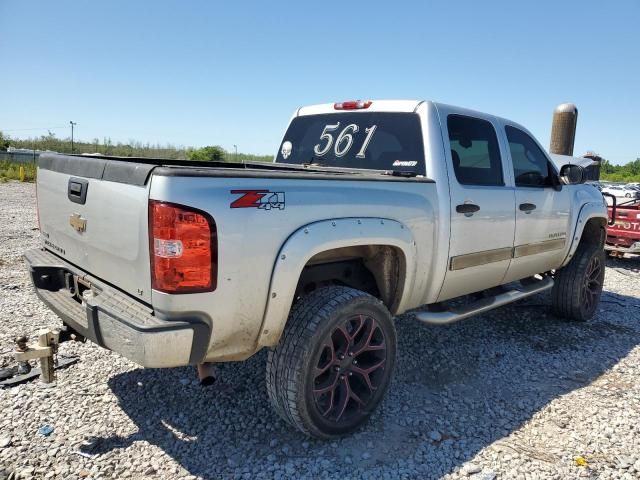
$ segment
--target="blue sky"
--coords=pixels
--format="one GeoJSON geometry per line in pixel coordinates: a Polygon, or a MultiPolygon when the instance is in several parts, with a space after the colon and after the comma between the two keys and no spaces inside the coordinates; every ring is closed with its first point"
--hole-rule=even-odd
{"type": "Polygon", "coordinates": [[[291,114],[299,105],[348,99],[404,98],[431,99],[489,112],[521,122],[548,146],[552,111],[556,104],[570,100],[579,106],[576,155],[592,149],[618,164],[640,157],[640,1],[452,1],[380,2],[372,1],[270,2],[138,1],[56,1],[0,0],[0,129],[17,137],[45,134],[48,126],[59,136],[69,136],[68,120],[78,122],[76,137],[86,140],[108,136],[115,141],[135,140],[198,146],[217,143],[231,151],[235,143],[242,152],[273,154],[291,114]]]}

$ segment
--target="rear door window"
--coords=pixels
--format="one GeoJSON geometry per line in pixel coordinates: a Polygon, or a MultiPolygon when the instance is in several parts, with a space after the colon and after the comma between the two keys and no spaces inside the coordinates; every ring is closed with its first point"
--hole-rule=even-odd
{"type": "Polygon", "coordinates": [[[496,132],[492,124],[486,120],[460,115],[448,115],[447,124],[453,165],[456,178],[461,185],[477,185],[500,186],[504,185],[501,159],[496,132]]]}
{"type": "Polygon", "coordinates": [[[419,174],[425,174],[423,142],[420,121],[418,114],[402,112],[347,112],[303,116],[294,118],[289,127],[280,146],[276,159],[277,163],[304,164],[314,164],[326,166],[365,169],[409,171],[419,174]]]}

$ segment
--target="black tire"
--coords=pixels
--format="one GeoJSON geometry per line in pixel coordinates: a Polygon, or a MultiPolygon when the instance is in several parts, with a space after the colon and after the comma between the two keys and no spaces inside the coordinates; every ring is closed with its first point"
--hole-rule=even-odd
{"type": "Polygon", "coordinates": [[[628,194],[625,194],[626,199],[627,198],[631,198],[631,194],[630,193],[626,193],[628,194]]]}
{"type": "Polygon", "coordinates": [[[349,287],[325,287],[314,291],[298,302],[293,308],[278,346],[268,353],[266,373],[267,390],[274,409],[288,423],[308,435],[323,439],[335,438],[350,433],[367,421],[386,393],[393,373],[396,353],[396,332],[390,313],[381,301],[364,292],[349,287]]]}
{"type": "Polygon", "coordinates": [[[554,286],[552,290],[552,310],[557,315],[572,320],[584,322],[590,320],[597,310],[604,281],[605,269],[605,253],[601,246],[594,244],[579,244],[574,256],[566,266],[556,272],[554,286]]]}

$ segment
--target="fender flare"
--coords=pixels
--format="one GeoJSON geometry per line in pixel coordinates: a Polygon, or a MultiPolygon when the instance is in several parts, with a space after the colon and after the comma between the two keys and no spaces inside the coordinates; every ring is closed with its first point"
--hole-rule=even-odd
{"type": "Polygon", "coordinates": [[[318,221],[302,227],[289,236],[279,251],[273,268],[267,302],[258,341],[258,346],[273,346],[277,344],[283,331],[292,305],[297,284],[304,267],[311,258],[321,252],[343,247],[366,245],[381,245],[395,247],[402,251],[406,267],[405,277],[401,289],[401,300],[397,303],[400,311],[409,297],[414,282],[416,263],[416,243],[409,228],[397,221],[383,218],[372,218],[344,218],[318,221]]]}
{"type": "Polygon", "coordinates": [[[571,240],[571,245],[563,262],[560,268],[566,266],[572,258],[576,251],[581,239],[585,226],[591,219],[598,218],[604,219],[606,224],[608,217],[606,208],[603,203],[595,202],[590,202],[583,205],[578,216],[571,240]]]}

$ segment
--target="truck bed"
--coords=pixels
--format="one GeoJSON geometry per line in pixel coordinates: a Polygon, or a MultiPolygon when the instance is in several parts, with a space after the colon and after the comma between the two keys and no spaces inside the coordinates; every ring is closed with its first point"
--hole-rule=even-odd
{"type": "Polygon", "coordinates": [[[393,171],[354,169],[277,163],[255,162],[236,163],[222,162],[208,162],[154,158],[49,154],[42,154],[37,162],[39,168],[82,177],[138,185],[145,185],[152,170],[156,175],[173,176],[251,177],[274,178],[306,178],[340,180],[394,181],[433,182],[433,180],[421,176],[415,177],[396,176],[393,171]]]}

